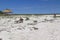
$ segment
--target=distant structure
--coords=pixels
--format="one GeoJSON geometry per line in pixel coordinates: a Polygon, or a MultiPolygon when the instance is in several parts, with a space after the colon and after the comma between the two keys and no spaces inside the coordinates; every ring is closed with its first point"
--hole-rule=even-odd
{"type": "Polygon", "coordinates": [[[56,18],[56,14],[54,14],[54,18],[56,18]]]}
{"type": "Polygon", "coordinates": [[[12,13],[12,10],[8,9],[5,9],[3,12],[3,13],[8,14],[12,13]]]}

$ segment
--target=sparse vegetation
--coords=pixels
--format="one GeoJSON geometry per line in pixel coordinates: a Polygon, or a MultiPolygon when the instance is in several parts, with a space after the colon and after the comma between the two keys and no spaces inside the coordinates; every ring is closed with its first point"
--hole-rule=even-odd
{"type": "Polygon", "coordinates": [[[3,15],[5,14],[1,11],[0,12],[0,16],[3,15]]]}

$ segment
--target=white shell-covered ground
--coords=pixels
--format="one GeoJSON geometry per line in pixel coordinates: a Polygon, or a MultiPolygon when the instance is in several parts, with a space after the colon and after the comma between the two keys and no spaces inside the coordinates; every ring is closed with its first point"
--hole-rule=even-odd
{"type": "Polygon", "coordinates": [[[60,40],[60,18],[56,17],[58,18],[54,18],[53,15],[44,15],[40,16],[42,15],[38,16],[34,15],[30,16],[24,16],[26,15],[20,16],[22,15],[18,16],[0,16],[0,40],[60,40]],[[18,22],[17,24],[16,21],[18,21],[20,18],[21,17],[23,18],[23,22],[21,23],[18,22]],[[28,19],[30,20],[26,20],[26,17],[30,18],[28,19]]]}

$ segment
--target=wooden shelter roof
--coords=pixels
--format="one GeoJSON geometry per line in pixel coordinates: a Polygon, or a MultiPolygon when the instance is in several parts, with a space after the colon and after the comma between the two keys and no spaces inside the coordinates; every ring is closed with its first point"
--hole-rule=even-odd
{"type": "Polygon", "coordinates": [[[6,13],[10,13],[13,12],[9,9],[6,9],[2,12],[6,13]]]}

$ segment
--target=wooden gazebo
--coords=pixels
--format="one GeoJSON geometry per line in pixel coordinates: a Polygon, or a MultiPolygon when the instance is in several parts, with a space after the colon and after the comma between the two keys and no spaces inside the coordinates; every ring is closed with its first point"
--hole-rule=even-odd
{"type": "Polygon", "coordinates": [[[3,12],[3,13],[8,14],[12,13],[12,10],[8,9],[5,9],[3,12]]]}

